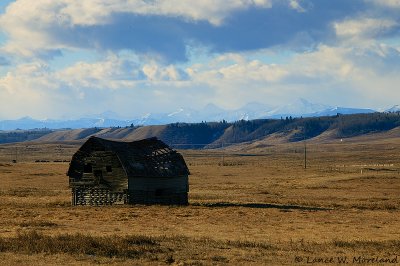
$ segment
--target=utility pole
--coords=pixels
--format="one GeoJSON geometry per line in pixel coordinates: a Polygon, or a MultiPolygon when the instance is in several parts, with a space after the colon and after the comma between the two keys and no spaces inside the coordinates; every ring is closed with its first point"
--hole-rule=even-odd
{"type": "Polygon", "coordinates": [[[307,149],[305,135],[304,136],[304,169],[307,169],[307,149]]]}
{"type": "Polygon", "coordinates": [[[17,163],[18,159],[18,147],[15,147],[15,160],[13,160],[13,162],[17,163]]]}
{"type": "Polygon", "coordinates": [[[222,152],[222,166],[224,166],[224,144],[225,143],[221,142],[222,152]]]}

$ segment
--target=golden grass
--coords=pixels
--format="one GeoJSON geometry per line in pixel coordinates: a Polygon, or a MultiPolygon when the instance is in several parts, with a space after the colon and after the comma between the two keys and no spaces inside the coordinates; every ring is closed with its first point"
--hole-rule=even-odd
{"type": "Polygon", "coordinates": [[[51,144],[44,145],[34,144],[25,145],[35,153],[24,152],[22,144],[18,144],[23,156],[16,164],[11,162],[10,154],[15,148],[11,145],[1,146],[0,165],[0,259],[7,265],[66,265],[110,264],[115,265],[163,265],[167,264],[200,265],[220,264],[235,265],[280,265],[307,264],[307,259],[317,261],[313,264],[318,266],[322,259],[345,257],[351,262],[355,256],[376,257],[394,259],[400,249],[400,152],[400,140],[366,143],[360,142],[346,143],[308,144],[308,169],[303,169],[303,144],[286,144],[246,150],[241,147],[232,147],[223,152],[183,151],[191,172],[190,183],[189,206],[140,206],[70,207],[70,195],[66,173],[69,163],[55,162],[51,159],[68,160],[78,146],[51,144]],[[239,156],[247,153],[262,155],[258,156],[239,156]],[[48,162],[36,162],[42,158],[48,162]]]}
{"type": "MultiPolygon", "coordinates": [[[[400,241],[334,241],[323,243],[300,241],[274,245],[263,242],[239,241],[224,241],[207,238],[190,238],[183,236],[164,236],[150,237],[141,235],[119,236],[92,236],[80,234],[69,234],[53,236],[47,236],[34,230],[18,234],[14,237],[0,238],[0,252],[5,253],[32,254],[36,255],[45,254],[52,256],[59,255],[75,256],[76,260],[86,256],[94,260],[98,258],[111,262],[116,261],[123,263],[135,261],[145,264],[171,264],[175,262],[184,262],[197,265],[205,263],[232,264],[280,263],[287,264],[283,257],[270,257],[274,254],[287,253],[301,258],[314,257],[315,252],[320,257],[330,257],[333,251],[339,252],[344,249],[350,249],[364,251],[373,250],[383,252],[383,254],[396,254],[400,247],[400,241]]],[[[340,253],[341,257],[346,256],[340,253]]]]}

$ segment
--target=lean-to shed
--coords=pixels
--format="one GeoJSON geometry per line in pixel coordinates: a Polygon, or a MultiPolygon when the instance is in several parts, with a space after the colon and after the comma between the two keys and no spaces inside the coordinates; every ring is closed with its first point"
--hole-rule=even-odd
{"type": "Polygon", "coordinates": [[[123,204],[177,204],[182,205],[188,203],[188,192],[189,188],[188,181],[189,170],[181,154],[174,150],[157,138],[152,138],[131,142],[112,141],[96,137],[90,137],[73,156],[68,170],[69,184],[72,191],[72,205],[100,205],[123,204]]]}

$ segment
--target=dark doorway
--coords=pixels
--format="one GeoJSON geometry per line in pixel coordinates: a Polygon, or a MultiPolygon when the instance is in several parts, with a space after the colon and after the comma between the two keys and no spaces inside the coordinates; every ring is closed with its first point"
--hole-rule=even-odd
{"type": "Polygon", "coordinates": [[[85,164],[84,167],[84,173],[92,173],[93,170],[92,165],[91,163],[87,163],[89,164],[85,164]]]}

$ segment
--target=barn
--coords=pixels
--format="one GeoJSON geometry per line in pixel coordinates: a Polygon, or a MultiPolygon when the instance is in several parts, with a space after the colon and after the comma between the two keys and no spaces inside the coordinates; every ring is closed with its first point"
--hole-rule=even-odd
{"type": "Polygon", "coordinates": [[[128,142],[113,141],[91,136],[73,156],[68,170],[69,184],[72,191],[72,205],[101,205],[124,204],[164,204],[183,205],[188,204],[188,194],[189,188],[188,179],[189,171],[181,154],[174,150],[157,138],[150,138],[138,141],[128,142]]]}

